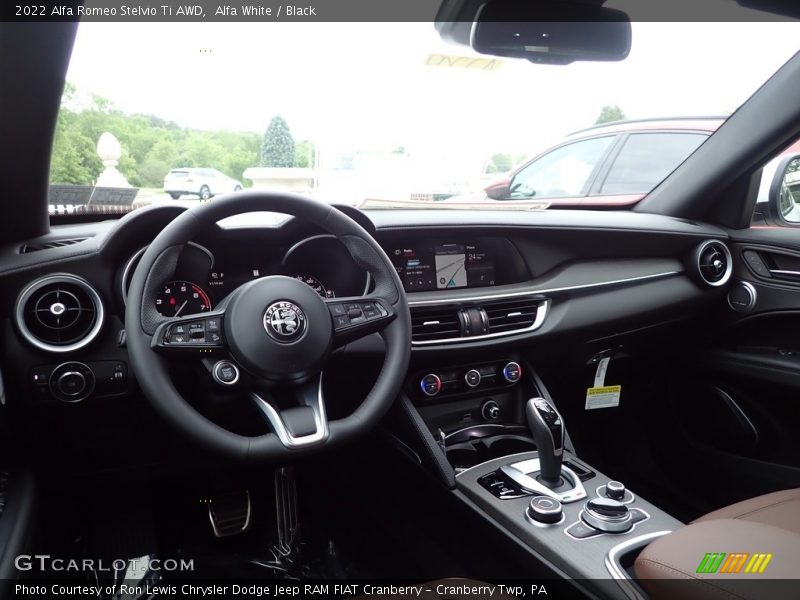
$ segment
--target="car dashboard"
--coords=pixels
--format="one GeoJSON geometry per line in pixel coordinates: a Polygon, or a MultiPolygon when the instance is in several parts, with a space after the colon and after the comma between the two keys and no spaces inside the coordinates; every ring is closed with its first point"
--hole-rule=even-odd
{"type": "MultiPolygon", "coordinates": [[[[521,348],[536,353],[564,340],[589,340],[694,317],[721,298],[724,289],[701,273],[697,254],[710,245],[727,253],[723,229],[655,215],[581,211],[537,211],[514,213],[500,211],[404,210],[359,211],[342,207],[376,238],[398,272],[406,293],[412,316],[412,366],[409,378],[417,396],[420,389],[413,381],[421,362],[472,352],[500,353],[521,348]]],[[[1,363],[6,387],[23,400],[22,412],[33,406],[101,404],[118,397],[138,402],[140,397],[125,349],[124,315],[128,286],[145,247],[183,209],[167,205],[141,209],[117,221],[54,227],[48,236],[6,249],[0,281],[6,293],[2,299],[4,349],[1,363]]],[[[158,285],[158,293],[148,299],[164,317],[184,316],[211,311],[236,288],[258,277],[289,276],[304,282],[325,298],[352,298],[370,293],[371,279],[335,237],[298,219],[286,219],[266,226],[214,227],[183,247],[173,273],[158,285]]],[[[382,353],[381,339],[377,333],[344,349],[359,354],[382,353]]]]}

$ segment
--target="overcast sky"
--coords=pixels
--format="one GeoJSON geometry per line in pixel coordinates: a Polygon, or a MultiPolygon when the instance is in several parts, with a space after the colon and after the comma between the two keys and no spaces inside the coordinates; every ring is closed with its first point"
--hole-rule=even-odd
{"type": "Polygon", "coordinates": [[[426,66],[428,54],[471,55],[469,48],[443,44],[431,24],[245,23],[160,24],[86,23],[81,24],[67,78],[80,89],[105,96],[126,112],[151,113],[191,128],[244,130],[262,133],[273,115],[284,115],[297,139],[311,139],[323,147],[343,149],[406,147],[410,152],[455,156],[471,152],[503,151],[529,155],[561,139],[566,133],[592,125],[603,105],[618,104],[630,118],[687,115],[714,115],[732,112],[800,48],[800,23],[633,23],[633,47],[627,60],[616,63],[578,63],[564,67],[534,65],[524,61],[504,59],[501,68],[493,72],[426,66]]]}

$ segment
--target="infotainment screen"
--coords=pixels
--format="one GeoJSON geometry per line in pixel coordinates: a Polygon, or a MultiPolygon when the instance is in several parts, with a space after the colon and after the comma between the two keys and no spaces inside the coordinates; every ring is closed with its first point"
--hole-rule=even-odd
{"type": "Polygon", "coordinates": [[[494,258],[476,244],[461,242],[437,242],[421,243],[395,248],[392,253],[392,259],[407,291],[417,291],[488,286],[495,285],[495,269],[494,258]]]}

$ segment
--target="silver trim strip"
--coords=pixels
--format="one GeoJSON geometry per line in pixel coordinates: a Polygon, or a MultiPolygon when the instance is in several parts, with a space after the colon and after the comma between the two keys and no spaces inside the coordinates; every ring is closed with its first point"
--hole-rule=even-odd
{"type": "Polygon", "coordinates": [[[733,259],[731,253],[726,244],[716,239],[712,239],[704,242],[700,245],[695,256],[697,257],[697,266],[698,272],[702,280],[708,285],[712,287],[719,287],[725,285],[730,279],[733,272],[733,259]],[[722,247],[725,256],[727,260],[727,266],[722,278],[717,282],[712,282],[706,279],[701,270],[699,264],[699,257],[706,248],[713,244],[717,244],[722,247]]]}
{"type": "Polygon", "coordinates": [[[431,300],[408,300],[409,306],[440,305],[444,306],[455,305],[465,302],[474,302],[497,299],[503,299],[524,296],[544,295],[562,292],[610,286],[662,278],[680,274],[680,271],[669,271],[660,273],[616,280],[546,289],[529,289],[524,291],[463,297],[444,298],[431,300]]]}
{"type": "Polygon", "coordinates": [[[251,397],[256,400],[256,404],[262,411],[272,426],[276,434],[285,447],[291,449],[316,445],[325,442],[329,435],[329,431],[324,402],[322,387],[322,379],[320,375],[317,395],[314,401],[306,401],[306,405],[310,407],[314,414],[315,432],[304,436],[293,436],[288,432],[278,411],[274,407],[255,392],[251,392],[251,397]]]}
{"type": "Polygon", "coordinates": [[[65,273],[60,273],[38,279],[29,284],[18,296],[15,306],[15,320],[18,328],[23,337],[34,347],[50,352],[59,353],[71,352],[85,347],[95,339],[102,328],[104,321],[104,308],[102,300],[94,287],[85,280],[77,276],[65,273]],[[95,323],[85,337],[78,341],[68,345],[51,345],[36,338],[30,331],[25,323],[24,316],[24,305],[33,295],[37,291],[50,283],[71,283],[80,287],[89,295],[96,312],[95,323]]]}
{"type": "Polygon", "coordinates": [[[623,542],[613,547],[607,554],[605,558],[605,565],[611,576],[619,584],[626,596],[632,600],[648,600],[647,596],[642,594],[639,590],[632,582],[622,567],[620,561],[621,555],[630,550],[646,546],[652,541],[665,535],[672,533],[671,529],[642,535],[623,542]]]}
{"type": "Polygon", "coordinates": [[[412,340],[412,346],[435,345],[462,343],[469,343],[475,341],[490,339],[531,332],[539,328],[543,323],[549,310],[550,302],[549,298],[541,301],[537,305],[537,313],[534,322],[529,326],[524,328],[494,333],[473,336],[450,338],[446,338],[435,340],[416,341],[412,340]]]}
{"type": "Polygon", "coordinates": [[[775,274],[788,275],[796,277],[800,277],[800,271],[786,270],[778,269],[774,269],[776,270],[769,270],[770,274],[775,274]]]}

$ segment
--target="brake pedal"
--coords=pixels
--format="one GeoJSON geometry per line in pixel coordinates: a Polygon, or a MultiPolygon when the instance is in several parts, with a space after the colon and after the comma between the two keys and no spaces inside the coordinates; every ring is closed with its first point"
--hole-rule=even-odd
{"type": "Polygon", "coordinates": [[[215,496],[208,502],[208,512],[214,535],[219,538],[231,536],[243,533],[249,528],[251,521],[251,504],[249,491],[245,490],[222,495],[215,496]]]}

